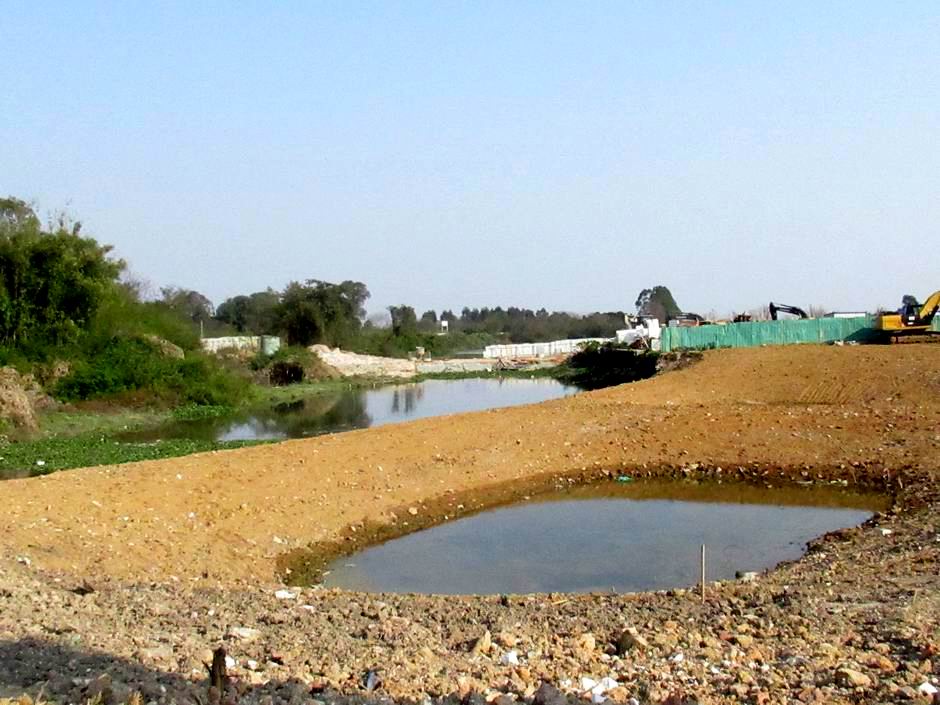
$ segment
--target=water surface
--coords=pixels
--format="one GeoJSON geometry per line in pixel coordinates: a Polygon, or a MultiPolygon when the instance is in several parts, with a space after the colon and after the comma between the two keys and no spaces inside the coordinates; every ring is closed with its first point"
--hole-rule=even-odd
{"type": "Polygon", "coordinates": [[[549,494],[519,504],[495,509],[395,539],[333,562],[323,581],[326,586],[366,591],[451,594],[482,594],[544,592],[638,591],[692,586],[699,580],[701,544],[707,545],[707,579],[730,579],[739,571],[758,571],[801,556],[808,540],[833,530],[859,524],[885,504],[884,498],[823,487],[768,489],[739,485],[638,483],[625,485],[609,484],[549,494]]]}
{"type": "Polygon", "coordinates": [[[142,441],[175,438],[192,438],[217,441],[264,440],[296,438],[365,428],[429,417],[540,402],[576,393],[578,389],[547,378],[521,379],[477,379],[433,380],[367,389],[358,388],[333,392],[323,392],[292,402],[261,409],[254,409],[230,416],[173,423],[158,428],[124,434],[123,440],[142,441]]]}

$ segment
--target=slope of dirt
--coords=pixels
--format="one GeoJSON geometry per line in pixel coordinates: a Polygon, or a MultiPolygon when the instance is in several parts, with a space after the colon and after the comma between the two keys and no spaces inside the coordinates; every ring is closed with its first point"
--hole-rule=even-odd
{"type": "Polygon", "coordinates": [[[200,660],[221,638],[238,659],[240,698],[257,703],[269,698],[299,703],[365,693],[369,669],[382,669],[378,694],[412,698],[482,689],[532,699],[541,680],[576,691],[580,676],[617,678],[616,699],[658,703],[679,692],[692,702],[886,702],[922,697],[916,689],[938,675],[940,525],[935,484],[940,455],[940,345],[795,347],[711,352],[697,366],[635,384],[539,404],[172,460],[73,471],[1,484],[0,563],[0,682],[81,697],[89,685],[72,679],[107,670],[154,700],[205,698],[200,660]],[[752,582],[714,587],[705,606],[686,593],[512,599],[375,596],[307,589],[281,600],[274,596],[277,563],[292,551],[358,534],[401,531],[396,523],[430,524],[463,504],[500,502],[524,488],[625,470],[635,474],[737,477],[765,482],[845,480],[880,487],[896,498],[896,509],[872,525],[827,538],[807,558],[752,582]],[[609,644],[628,625],[643,638],[618,656],[609,644]],[[469,646],[489,627],[497,646],[472,652],[469,646]],[[521,663],[501,663],[500,657],[513,648],[521,663]]]}

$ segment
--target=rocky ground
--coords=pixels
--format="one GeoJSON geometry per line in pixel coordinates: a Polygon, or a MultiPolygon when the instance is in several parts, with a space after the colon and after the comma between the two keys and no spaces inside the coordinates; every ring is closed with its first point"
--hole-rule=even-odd
{"type": "Polygon", "coordinates": [[[110,468],[74,471],[0,485],[0,696],[27,694],[61,701],[146,702],[320,703],[443,700],[475,703],[523,700],[552,705],[574,700],[656,703],[830,703],[931,702],[940,683],[940,501],[936,488],[940,455],[940,345],[867,347],[799,347],[713,352],[696,366],[644,382],[524,408],[504,409],[258,448],[110,468]],[[889,493],[895,506],[863,527],[837,532],[814,542],[805,558],[752,579],[709,585],[704,603],[694,589],[632,595],[445,597],[365,594],[284,586],[276,571],[292,549],[360,542],[356,535],[399,533],[475,506],[503,501],[523,486],[550,485],[622,471],[728,481],[860,483],[889,493]],[[228,652],[230,681],[221,691],[209,687],[205,665],[220,644],[228,652]]]}

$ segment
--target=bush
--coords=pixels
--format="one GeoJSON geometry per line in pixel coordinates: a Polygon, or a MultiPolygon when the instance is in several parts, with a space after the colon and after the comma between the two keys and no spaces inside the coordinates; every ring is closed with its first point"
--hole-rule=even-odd
{"type": "Polygon", "coordinates": [[[90,349],[86,357],[76,363],[71,373],[59,381],[53,394],[64,401],[95,399],[135,392],[145,392],[162,402],[220,406],[233,405],[242,400],[247,392],[247,382],[226,371],[205,356],[190,352],[184,360],[164,356],[146,340],[114,337],[90,349]]]}
{"type": "Polygon", "coordinates": [[[581,350],[570,357],[566,364],[566,371],[559,377],[564,381],[569,382],[586,389],[596,389],[636,381],[654,376],[657,370],[658,352],[640,351],[612,344],[587,343],[581,350]]]}

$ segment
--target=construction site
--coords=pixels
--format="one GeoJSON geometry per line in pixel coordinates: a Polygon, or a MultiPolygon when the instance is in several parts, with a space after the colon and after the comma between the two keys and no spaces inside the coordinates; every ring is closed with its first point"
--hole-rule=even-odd
{"type": "Polygon", "coordinates": [[[940,648],[940,533],[937,459],[940,455],[940,345],[907,344],[870,346],[778,346],[708,351],[697,365],[640,382],[533,405],[479,412],[184,458],[77,470],[3,483],[4,511],[0,520],[0,680],[6,691],[77,702],[123,702],[133,694],[148,702],[342,703],[347,702],[519,702],[780,703],[930,702],[936,689],[940,648]],[[565,488],[615,481],[628,476],[637,485],[664,478],[683,485],[848,488],[878,493],[884,506],[863,523],[813,538],[803,557],[758,573],[649,592],[438,596],[363,592],[321,587],[292,579],[292,565],[336,555],[483,510],[565,488]]]}

